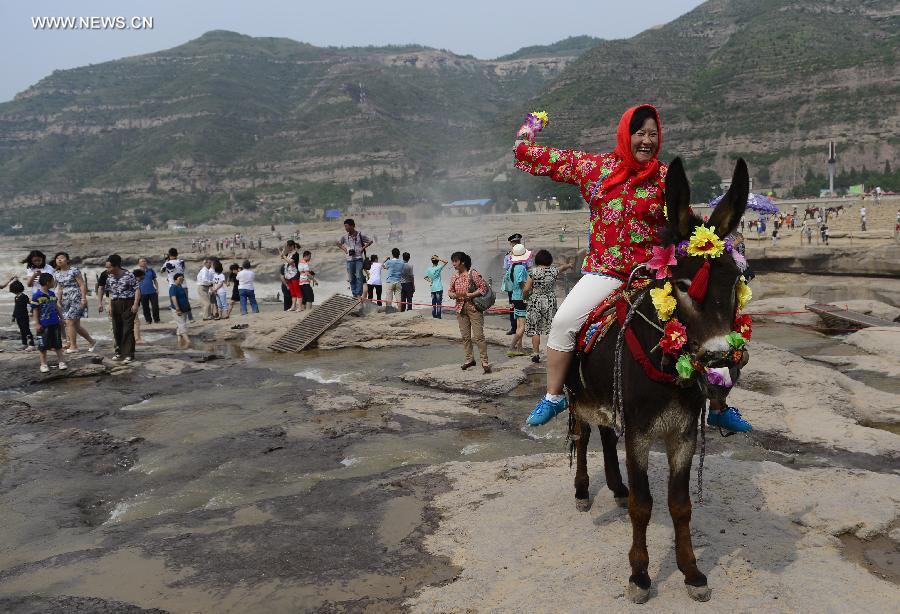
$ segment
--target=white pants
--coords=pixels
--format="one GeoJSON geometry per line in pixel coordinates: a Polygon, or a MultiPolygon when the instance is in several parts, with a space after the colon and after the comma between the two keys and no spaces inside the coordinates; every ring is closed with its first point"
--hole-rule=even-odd
{"type": "Polygon", "coordinates": [[[183,335],[187,334],[188,321],[188,317],[186,313],[178,314],[173,309],[172,313],[176,324],[176,335],[183,335]]]}
{"type": "Polygon", "coordinates": [[[609,276],[593,274],[587,274],[582,276],[563,301],[553,319],[548,339],[547,348],[562,352],[573,352],[575,345],[575,338],[592,310],[603,301],[614,291],[624,283],[620,280],[609,276]]]}

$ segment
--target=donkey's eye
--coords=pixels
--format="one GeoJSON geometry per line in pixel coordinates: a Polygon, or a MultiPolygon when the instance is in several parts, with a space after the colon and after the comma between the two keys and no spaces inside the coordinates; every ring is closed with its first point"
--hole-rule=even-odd
{"type": "Polygon", "coordinates": [[[675,283],[678,290],[684,293],[688,292],[690,286],[689,282],[682,280],[677,280],[675,283]]]}

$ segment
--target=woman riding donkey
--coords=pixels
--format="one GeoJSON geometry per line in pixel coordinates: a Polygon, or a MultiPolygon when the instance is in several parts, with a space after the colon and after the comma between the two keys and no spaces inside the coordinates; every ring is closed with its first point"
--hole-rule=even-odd
{"type": "MultiPolygon", "coordinates": [[[[518,132],[515,147],[516,168],[529,173],[578,186],[591,211],[589,251],[582,265],[583,275],[563,301],[553,319],[548,341],[547,395],[539,401],[527,420],[530,425],[543,425],[568,408],[564,385],[572,359],[577,334],[593,309],[620,288],[635,267],[650,260],[653,246],[660,244],[659,233],[665,223],[665,179],[667,167],[657,159],[662,139],[658,112],[653,106],[646,104],[628,109],[620,119],[617,131],[617,144],[613,152],[597,154],[535,145],[535,136],[549,121],[546,113],[530,113],[518,132]]],[[[711,406],[708,424],[736,432],[746,432],[752,428],[735,408],[716,403],[711,406]]]]}

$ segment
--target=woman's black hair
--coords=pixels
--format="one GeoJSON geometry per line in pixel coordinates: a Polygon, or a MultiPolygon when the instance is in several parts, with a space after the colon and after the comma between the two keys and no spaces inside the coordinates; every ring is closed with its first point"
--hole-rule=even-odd
{"type": "Polygon", "coordinates": [[[468,254],[458,251],[451,254],[451,261],[457,261],[463,264],[467,270],[471,270],[471,258],[468,254]]]}
{"type": "Polygon", "coordinates": [[[237,263],[233,263],[229,266],[229,270],[232,271],[236,271],[240,269],[240,267],[237,263]]]}
{"type": "Polygon", "coordinates": [[[217,260],[216,258],[213,262],[213,266],[214,270],[217,274],[222,274],[223,272],[223,267],[221,261],[217,260]]]}
{"type": "Polygon", "coordinates": [[[547,250],[541,249],[535,254],[534,261],[534,265],[545,266],[550,266],[553,262],[553,258],[551,253],[547,250]]]}
{"type": "Polygon", "coordinates": [[[9,291],[14,294],[18,294],[25,291],[24,286],[22,282],[18,280],[13,280],[9,286],[9,291]]]}
{"type": "Polygon", "coordinates": [[[378,262],[378,257],[377,255],[373,255],[371,256],[370,257],[370,261],[373,262],[378,262]]]}
{"type": "Polygon", "coordinates": [[[46,265],[46,255],[39,250],[32,250],[22,262],[24,264],[29,267],[32,266],[32,259],[35,257],[39,257],[42,261],[40,266],[42,267],[46,265]]]}
{"type": "Polygon", "coordinates": [[[629,124],[629,134],[632,135],[642,128],[643,125],[648,118],[652,118],[657,125],[657,130],[659,130],[659,126],[657,121],[656,114],[651,106],[642,106],[635,110],[629,124]]]}
{"type": "Polygon", "coordinates": [[[53,258],[53,267],[56,268],[56,262],[57,258],[61,255],[65,256],[66,260],[70,262],[70,257],[68,253],[63,251],[60,251],[55,254],[53,258]]]}

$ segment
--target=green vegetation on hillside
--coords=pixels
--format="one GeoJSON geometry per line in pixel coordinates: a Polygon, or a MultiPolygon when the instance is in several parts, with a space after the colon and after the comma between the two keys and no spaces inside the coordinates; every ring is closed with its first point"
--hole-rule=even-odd
{"type": "MultiPolygon", "coordinates": [[[[322,48],[283,38],[258,38],[217,30],[172,49],[74,69],[56,71],[0,108],[0,206],[0,229],[18,221],[32,228],[51,216],[76,228],[133,226],[177,217],[196,222],[214,218],[255,219],[301,216],[327,205],[349,206],[352,190],[371,190],[362,205],[438,203],[455,198],[490,197],[501,203],[556,195],[565,207],[581,207],[577,189],[523,176],[511,168],[510,145],[525,112],[544,107],[553,119],[541,142],[597,150],[613,148],[616,122],[624,109],[640,102],[656,103],[663,117],[663,160],[682,155],[695,186],[694,200],[705,200],[739,155],[748,160],[755,180],[765,187],[788,188],[807,172],[810,159],[821,159],[821,143],[833,138],[841,142],[844,165],[863,166],[852,157],[874,142],[884,160],[900,159],[900,142],[890,121],[899,115],[900,18],[891,0],[869,0],[857,3],[822,0],[710,0],[670,23],[621,41],[574,37],[550,45],[527,47],[492,62],[409,44],[384,47],[322,48]],[[20,208],[22,197],[43,204],[20,208]],[[490,181],[504,171],[509,182],[490,181]]],[[[891,189],[894,174],[885,174],[881,187],[891,189]]]]}

